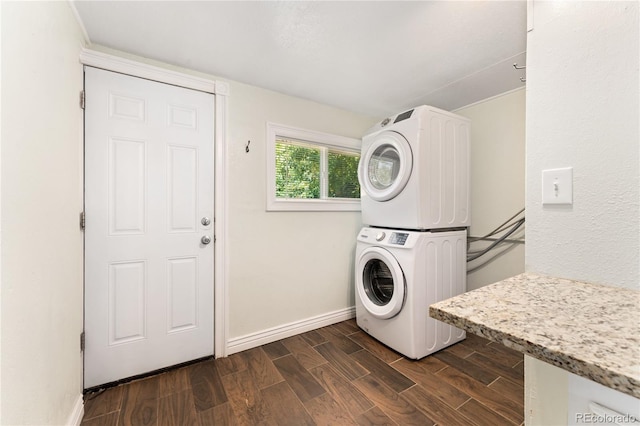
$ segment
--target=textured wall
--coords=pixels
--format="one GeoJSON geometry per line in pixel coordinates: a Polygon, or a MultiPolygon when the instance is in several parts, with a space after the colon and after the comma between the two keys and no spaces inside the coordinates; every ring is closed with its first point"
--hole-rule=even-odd
{"type": "Polygon", "coordinates": [[[79,339],[83,326],[82,234],[78,225],[78,216],[82,208],[82,112],[77,101],[83,82],[78,55],[84,38],[67,2],[2,2],[2,222],[2,335],[1,371],[2,375],[1,425],[55,425],[66,424],[81,401],[82,383],[82,362],[79,339]]]}
{"type": "MultiPolygon", "coordinates": [[[[533,2],[533,31],[528,33],[526,153],[527,191],[526,270],[581,280],[640,289],[640,235],[639,176],[640,172],[639,97],[639,39],[638,2],[533,2]],[[573,167],[573,206],[544,206],[541,202],[541,170],[561,167],[573,167]]],[[[525,367],[525,423],[531,426],[567,423],[568,385],[567,372],[528,358],[525,367]]]]}
{"type": "Polygon", "coordinates": [[[639,43],[638,2],[534,2],[534,29],[528,35],[527,92],[527,193],[526,270],[598,283],[640,288],[640,199],[639,70],[639,43]],[[541,170],[573,166],[573,206],[548,206],[541,203],[541,170]]]}

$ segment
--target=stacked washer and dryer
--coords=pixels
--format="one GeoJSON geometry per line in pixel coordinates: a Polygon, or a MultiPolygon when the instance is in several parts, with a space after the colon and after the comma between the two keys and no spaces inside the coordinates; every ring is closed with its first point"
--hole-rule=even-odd
{"type": "Polygon", "coordinates": [[[355,260],[356,282],[356,320],[359,327],[376,339],[409,358],[418,359],[466,338],[464,331],[431,318],[428,314],[429,304],[466,292],[466,270],[467,228],[470,224],[469,201],[469,141],[470,123],[468,119],[430,106],[421,106],[383,120],[367,132],[362,141],[362,150],[358,173],[361,189],[362,219],[365,226],[358,235],[355,260]]]}

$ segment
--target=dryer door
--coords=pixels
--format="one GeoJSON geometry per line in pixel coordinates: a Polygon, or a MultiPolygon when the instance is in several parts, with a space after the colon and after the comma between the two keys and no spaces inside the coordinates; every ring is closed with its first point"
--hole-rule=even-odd
{"type": "Polygon", "coordinates": [[[372,315],[381,319],[388,319],[398,314],[402,308],[405,300],[406,290],[406,283],[404,275],[399,263],[389,251],[379,247],[369,247],[363,251],[358,260],[356,280],[356,286],[359,297],[365,309],[372,315]]]}
{"type": "Polygon", "coordinates": [[[412,171],[413,161],[410,145],[402,135],[393,131],[387,131],[379,134],[366,151],[362,155],[358,170],[359,183],[368,196],[377,201],[387,201],[397,196],[404,188],[408,181],[412,171]]]}

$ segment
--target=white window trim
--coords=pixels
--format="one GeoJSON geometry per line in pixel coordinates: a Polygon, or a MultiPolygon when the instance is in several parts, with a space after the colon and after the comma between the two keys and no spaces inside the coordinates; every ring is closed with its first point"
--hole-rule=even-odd
{"type": "Polygon", "coordinates": [[[304,199],[277,199],[276,194],[276,157],[275,150],[277,137],[308,142],[322,147],[350,151],[359,154],[361,149],[361,141],[358,139],[309,130],[273,123],[267,121],[266,149],[267,169],[267,194],[266,211],[360,211],[361,207],[360,199],[314,199],[310,200],[304,199]]]}

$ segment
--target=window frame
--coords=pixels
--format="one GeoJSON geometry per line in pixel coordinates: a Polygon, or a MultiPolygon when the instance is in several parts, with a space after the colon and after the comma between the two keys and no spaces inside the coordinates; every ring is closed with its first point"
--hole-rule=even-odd
{"type": "Polygon", "coordinates": [[[328,153],[330,149],[361,155],[361,141],[358,139],[310,130],[303,129],[285,125],[267,122],[266,128],[267,190],[266,211],[361,211],[360,197],[356,199],[340,198],[328,198],[328,153]],[[301,144],[320,149],[321,154],[320,173],[320,185],[321,199],[312,199],[276,198],[276,142],[277,138],[288,139],[301,144]]]}

